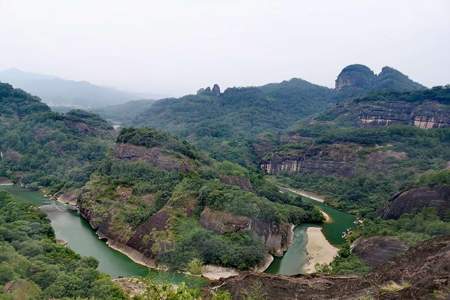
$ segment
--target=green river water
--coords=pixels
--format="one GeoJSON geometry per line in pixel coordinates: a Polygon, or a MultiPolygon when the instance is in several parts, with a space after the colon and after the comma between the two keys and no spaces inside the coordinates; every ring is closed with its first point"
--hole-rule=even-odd
{"type": "Polygon", "coordinates": [[[354,226],[355,217],[354,216],[335,209],[325,204],[308,198],[302,197],[306,201],[316,206],[329,215],[332,221],[321,226],[314,224],[303,224],[294,228],[294,236],[293,243],[286,252],[283,257],[275,257],[273,262],[267,270],[268,273],[287,275],[293,275],[305,273],[303,269],[307,260],[307,251],[306,253],[307,236],[306,231],[308,227],[322,227],[322,231],[326,239],[333,245],[337,247],[345,242],[342,235],[346,230],[354,226]]]}
{"type": "MultiPolygon", "coordinates": [[[[10,192],[17,200],[27,202],[41,207],[48,217],[55,232],[56,238],[67,241],[69,247],[80,255],[95,257],[99,262],[99,270],[109,274],[113,277],[142,276],[150,276],[156,281],[174,283],[186,282],[190,286],[200,286],[205,283],[202,279],[178,273],[153,270],[136,263],[125,255],[108,247],[104,241],[100,240],[85,220],[79,216],[78,212],[71,210],[68,206],[46,198],[41,193],[30,191],[14,186],[0,186],[1,189],[10,192]]],[[[306,245],[307,241],[306,228],[317,225],[303,224],[294,228],[294,238],[293,243],[283,257],[275,259],[266,272],[275,274],[292,275],[301,274],[307,258],[306,253],[306,245]]],[[[353,226],[354,216],[339,211],[325,204],[309,199],[305,199],[317,206],[331,217],[332,222],[323,224],[323,232],[328,241],[333,245],[338,246],[343,243],[342,233],[353,226]]]]}
{"type": "Polygon", "coordinates": [[[178,273],[153,270],[134,262],[125,255],[108,247],[105,242],[99,239],[96,234],[85,220],[79,216],[78,212],[71,210],[68,206],[46,198],[41,193],[24,190],[16,186],[0,186],[1,189],[7,191],[13,195],[15,199],[35,205],[40,206],[41,210],[45,212],[48,217],[55,232],[56,238],[67,241],[69,247],[77,253],[83,256],[91,256],[96,258],[99,262],[99,270],[114,277],[141,276],[148,276],[159,282],[167,282],[177,284],[183,282],[190,286],[203,286],[204,280],[200,278],[192,277],[178,273]]]}

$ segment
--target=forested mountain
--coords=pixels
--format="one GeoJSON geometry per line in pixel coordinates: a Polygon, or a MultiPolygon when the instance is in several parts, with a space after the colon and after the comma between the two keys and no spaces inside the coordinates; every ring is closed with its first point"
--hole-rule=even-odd
{"type": "Polygon", "coordinates": [[[100,108],[92,109],[93,112],[99,115],[103,118],[117,124],[127,123],[136,118],[137,116],[151,107],[156,100],[149,100],[136,100],[128,102],[121,104],[105,106],[100,108]]]}
{"type": "Polygon", "coordinates": [[[215,161],[190,145],[170,135],[151,129],[126,129],[121,130],[111,154],[100,165],[80,194],[78,205],[81,213],[99,233],[117,247],[137,250],[154,263],[176,269],[186,269],[197,262],[244,269],[255,267],[263,261],[267,253],[281,255],[288,245],[291,233],[289,224],[298,224],[306,222],[320,222],[322,217],[319,211],[305,204],[298,198],[279,193],[277,187],[264,180],[261,176],[233,163],[215,161]]]}
{"type": "Polygon", "coordinates": [[[380,94],[343,103],[311,120],[302,123],[297,127],[284,135],[263,139],[255,144],[255,149],[259,149],[258,155],[262,158],[260,167],[267,173],[280,175],[294,185],[311,190],[320,190],[335,199],[336,205],[364,213],[372,213],[381,208],[391,196],[419,180],[421,176],[431,171],[440,171],[447,168],[450,161],[450,87],[437,87],[433,89],[413,92],[380,94]]]}
{"type": "Polygon", "coordinates": [[[30,93],[38,96],[47,104],[51,106],[66,106],[76,108],[89,108],[100,107],[122,103],[138,98],[139,96],[130,93],[117,90],[111,88],[94,85],[85,81],[77,81],[67,80],[52,76],[30,73],[16,69],[0,70],[0,82],[7,82],[30,93]]]}
{"type": "Polygon", "coordinates": [[[1,254],[0,271],[1,299],[88,299],[127,299],[121,289],[113,283],[110,277],[97,271],[98,262],[94,259],[89,257],[81,257],[69,248],[56,243],[55,234],[48,219],[35,207],[17,201],[5,192],[0,191],[0,248],[1,254]]]}
{"type": "Polygon", "coordinates": [[[9,177],[30,187],[50,187],[56,190],[73,186],[80,187],[88,180],[90,173],[95,169],[95,162],[105,157],[108,145],[112,139],[113,131],[111,126],[96,115],[80,110],[76,110],[63,114],[52,112],[48,106],[35,97],[8,84],[0,84],[0,141],[0,151],[1,155],[0,170],[1,175],[9,177]]]}
{"type": "Polygon", "coordinates": [[[96,115],[78,110],[62,114],[54,113],[37,98],[4,83],[0,87],[0,128],[5,134],[0,137],[0,148],[2,155],[0,167],[0,176],[5,176],[29,188],[44,189],[49,194],[63,197],[67,194],[74,195],[81,213],[98,232],[118,247],[130,247],[156,263],[166,265],[175,269],[187,269],[191,261],[247,269],[254,267],[264,260],[267,253],[281,255],[288,245],[291,233],[291,225],[306,222],[322,222],[322,216],[318,210],[302,202],[300,198],[280,193],[277,187],[267,182],[261,175],[229,162],[218,162],[186,142],[170,135],[153,129],[123,129],[117,137],[106,122],[96,115]]]}
{"type": "Polygon", "coordinates": [[[351,65],[343,69],[336,82],[336,89],[331,89],[313,84],[301,79],[293,79],[279,83],[270,84],[258,87],[238,88],[229,88],[222,93],[217,85],[213,88],[202,89],[195,95],[189,95],[181,98],[160,100],[128,123],[134,126],[148,126],[164,129],[186,138],[201,148],[210,151],[215,158],[226,159],[249,165],[258,162],[248,142],[255,139],[258,134],[284,131],[298,121],[322,112],[331,107],[337,102],[344,100],[377,92],[400,91],[411,91],[425,89],[419,84],[415,83],[399,72],[386,66],[379,75],[375,75],[369,68],[361,65],[351,65]]]}

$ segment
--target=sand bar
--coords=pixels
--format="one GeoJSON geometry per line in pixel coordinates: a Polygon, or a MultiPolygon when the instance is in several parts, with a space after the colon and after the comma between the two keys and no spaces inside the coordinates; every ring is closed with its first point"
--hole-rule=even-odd
{"type": "Polygon", "coordinates": [[[308,274],[316,272],[315,264],[330,264],[334,259],[337,255],[338,249],[330,244],[326,239],[322,232],[322,229],[319,227],[308,227],[306,232],[308,240],[307,241],[306,249],[308,257],[308,261],[304,267],[304,271],[308,274]]]}

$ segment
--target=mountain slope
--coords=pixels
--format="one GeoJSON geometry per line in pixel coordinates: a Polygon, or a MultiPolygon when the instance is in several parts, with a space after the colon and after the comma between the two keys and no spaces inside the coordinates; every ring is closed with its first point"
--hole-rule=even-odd
{"type": "Polygon", "coordinates": [[[155,101],[153,100],[134,100],[126,103],[107,106],[100,108],[98,108],[91,110],[95,113],[99,115],[103,118],[112,122],[121,124],[129,122],[130,120],[134,120],[137,116],[151,107],[155,101]]]}
{"type": "Polygon", "coordinates": [[[293,79],[279,83],[273,83],[258,87],[236,88],[230,88],[221,93],[220,88],[216,85],[212,88],[201,89],[196,95],[190,95],[176,99],[168,99],[157,101],[148,109],[139,115],[129,123],[135,126],[149,126],[164,129],[186,138],[201,148],[211,152],[216,159],[226,159],[248,165],[255,165],[257,159],[250,143],[260,134],[275,133],[284,131],[299,121],[325,111],[337,102],[368,95],[375,92],[390,92],[422,90],[424,87],[412,81],[406,75],[386,66],[379,75],[375,75],[368,67],[360,65],[350,65],[343,70],[336,81],[336,89],[330,89],[310,83],[301,79],[293,79]]]}
{"type": "Polygon", "coordinates": [[[88,82],[67,80],[52,76],[24,72],[16,69],[0,70],[0,81],[9,83],[18,88],[20,88],[40,97],[47,104],[53,106],[64,106],[84,108],[98,107],[122,103],[138,98],[131,93],[124,92],[111,88],[94,85],[88,82]]]}
{"type": "Polygon", "coordinates": [[[428,90],[403,93],[394,93],[374,95],[339,104],[334,108],[312,120],[301,123],[298,127],[283,135],[259,140],[254,146],[260,158],[260,168],[266,173],[279,176],[297,187],[330,195],[337,205],[359,213],[372,215],[385,204],[390,197],[401,190],[407,185],[419,180],[420,176],[430,171],[438,171],[447,168],[450,156],[450,88],[438,87],[428,90]]]}
{"type": "Polygon", "coordinates": [[[47,187],[57,189],[83,185],[87,180],[94,167],[94,163],[105,156],[109,141],[112,137],[112,129],[109,124],[94,114],[78,110],[71,111],[66,114],[53,113],[48,106],[41,102],[39,98],[32,96],[7,84],[0,83],[0,140],[0,151],[1,155],[0,168],[0,173],[12,178],[17,182],[33,187],[47,187]]]}
{"type": "Polygon", "coordinates": [[[336,79],[335,88],[341,99],[360,97],[373,93],[394,92],[406,92],[424,90],[426,87],[408,78],[407,76],[395,69],[387,66],[383,67],[381,72],[377,75],[365,65],[354,64],[348,66],[343,69],[336,79]]]}
{"type": "Polygon", "coordinates": [[[267,253],[281,255],[286,249],[292,234],[290,225],[306,222],[320,222],[322,218],[320,212],[298,199],[279,193],[276,187],[270,184],[257,175],[237,165],[227,162],[220,163],[211,159],[187,143],[159,131],[145,128],[137,129],[127,128],[122,130],[111,153],[102,163],[82,190],[78,202],[80,212],[98,232],[100,236],[108,239],[110,244],[130,252],[137,251],[151,264],[165,265],[175,269],[186,269],[192,261],[199,260],[203,263],[246,269],[252,268],[262,262],[267,253]]]}

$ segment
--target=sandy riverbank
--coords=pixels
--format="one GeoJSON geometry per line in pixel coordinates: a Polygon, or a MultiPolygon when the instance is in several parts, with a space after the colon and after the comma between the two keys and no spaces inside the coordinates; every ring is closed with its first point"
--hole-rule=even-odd
{"type": "Polygon", "coordinates": [[[316,264],[330,264],[337,255],[338,249],[330,244],[326,239],[322,232],[322,229],[319,227],[308,227],[306,232],[307,236],[307,242],[306,249],[308,257],[308,262],[304,265],[304,270],[306,274],[314,273],[316,264]]]}
{"type": "Polygon", "coordinates": [[[281,192],[287,191],[301,196],[306,197],[319,202],[325,202],[325,197],[314,193],[297,189],[282,187],[280,187],[280,191],[283,191],[281,192]]]}
{"type": "Polygon", "coordinates": [[[144,256],[143,254],[132,248],[123,244],[118,243],[108,240],[106,243],[109,247],[119,252],[120,252],[128,257],[136,263],[153,269],[158,269],[154,260],[144,256]]]}
{"type": "Polygon", "coordinates": [[[332,218],[325,212],[321,210],[321,212],[324,218],[324,223],[332,223],[332,218]]]}

